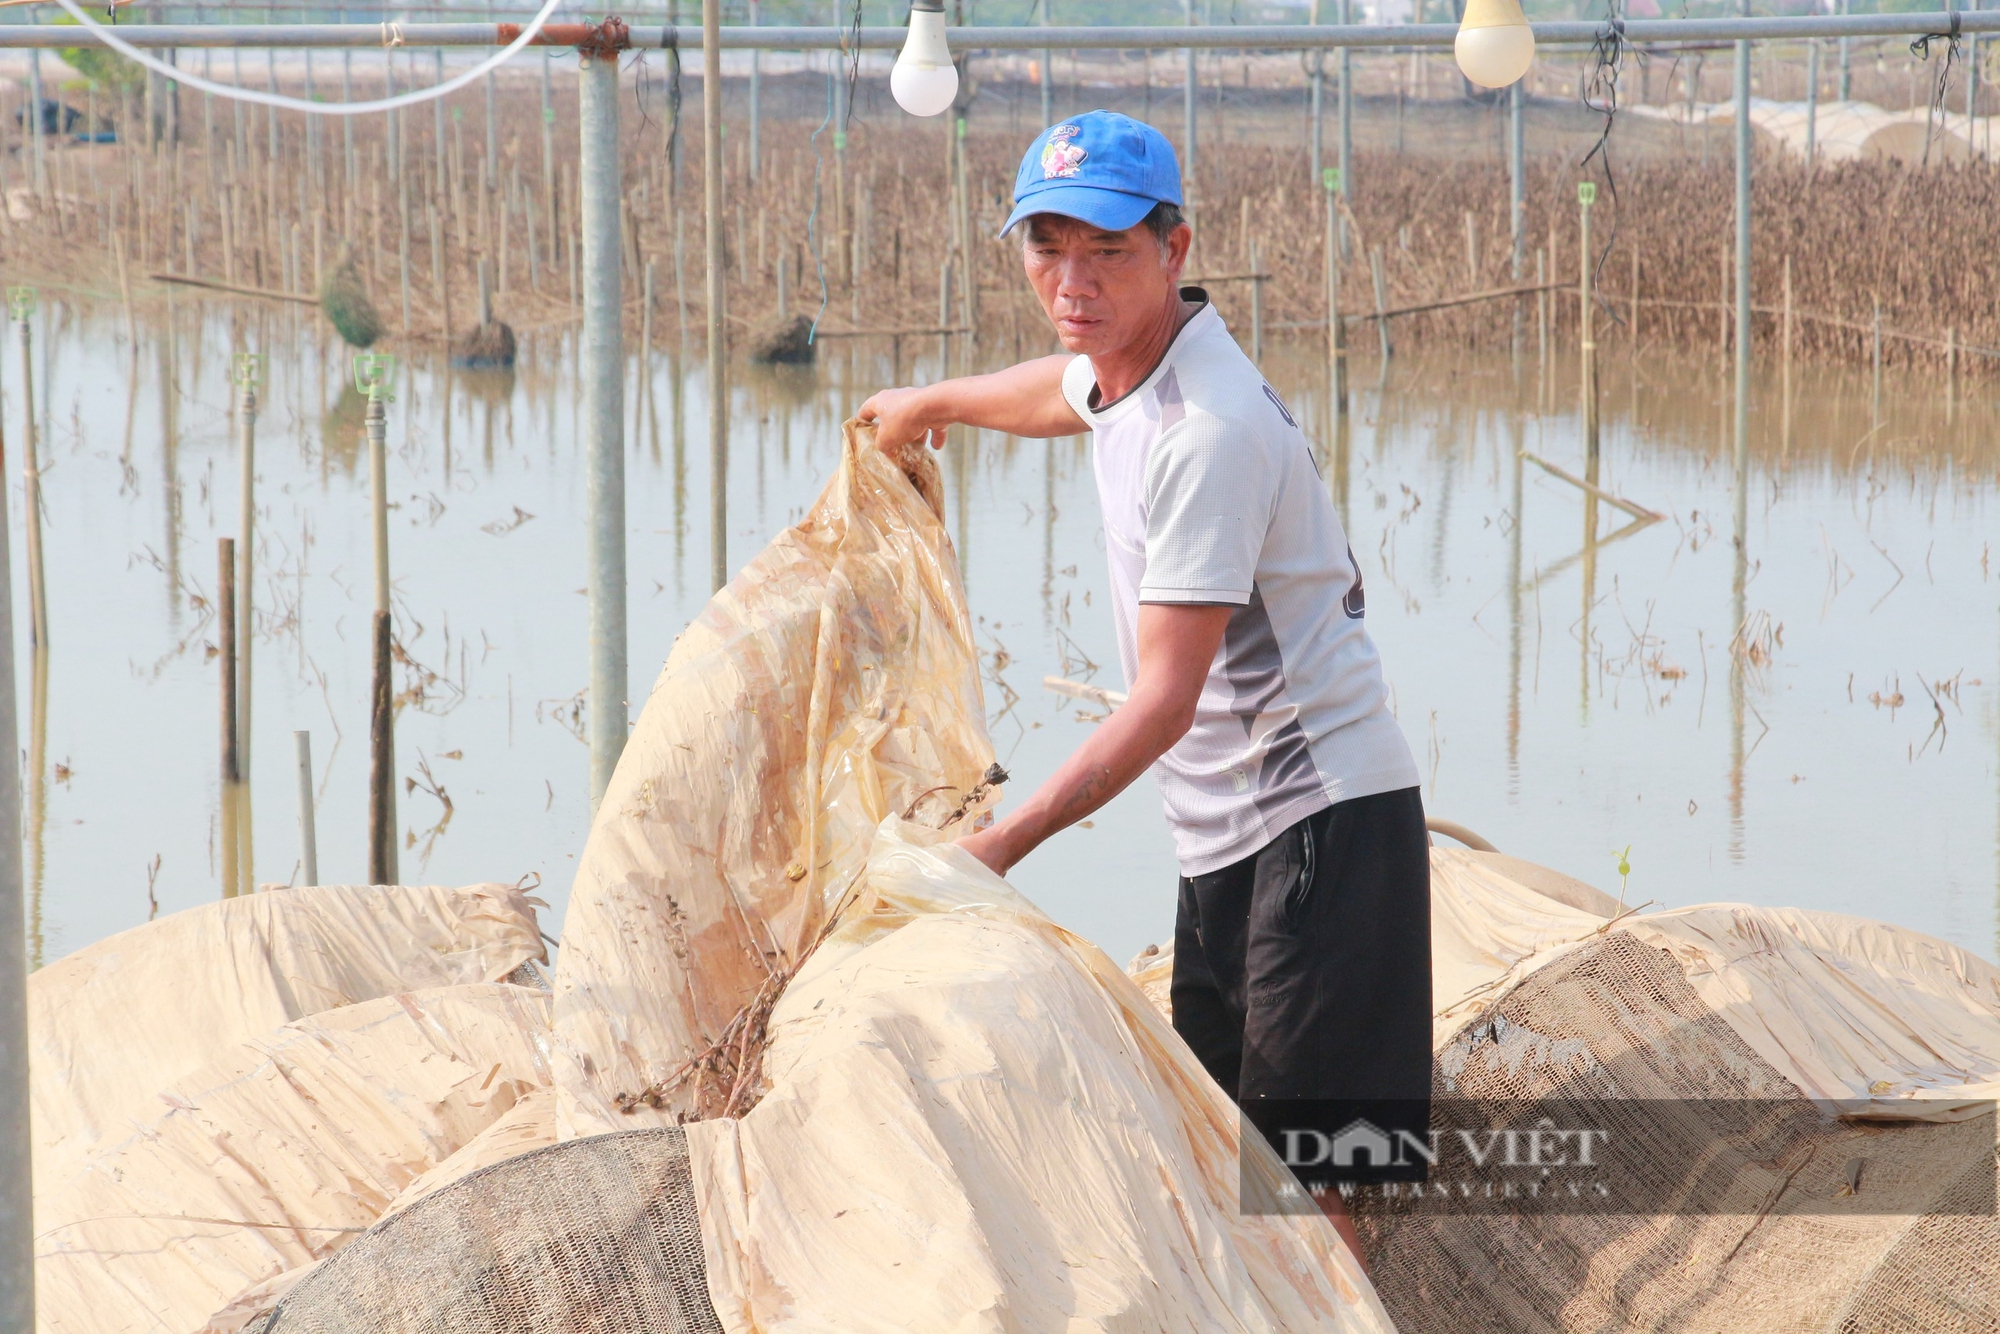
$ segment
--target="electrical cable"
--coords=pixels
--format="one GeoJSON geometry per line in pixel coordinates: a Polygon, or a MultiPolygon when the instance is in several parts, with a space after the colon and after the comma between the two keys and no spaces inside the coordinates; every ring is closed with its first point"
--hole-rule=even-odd
{"type": "Polygon", "coordinates": [[[1961,20],[1959,12],[1954,8],[1950,12],[1950,26],[1948,34],[1926,34],[1909,43],[1910,55],[1929,63],[1932,40],[1942,37],[1947,41],[1945,57],[1938,71],[1927,111],[1925,145],[1922,165],[1926,166],[1939,117],[1945,115],[1944,102],[1949,90],[1949,81],[1953,65],[1960,59],[1961,20]]]}
{"type": "MultiPolygon", "coordinates": [[[[228,99],[313,115],[346,116],[385,112],[430,101],[462,88],[509,60],[536,37],[563,0],[547,0],[514,41],[491,58],[444,83],[385,98],[358,102],[322,103],[213,82],[180,69],[145,53],[116,35],[115,29],[90,17],[75,0],[55,0],[58,5],[86,29],[93,31],[104,45],[148,69],[185,86],[228,99]]],[[[385,48],[402,45],[400,25],[388,22],[381,24],[385,48]]]]}
{"type": "Polygon", "coordinates": [[[1602,272],[1618,233],[1618,193],[1608,145],[1618,108],[1618,82],[1626,49],[1630,46],[1624,35],[1623,21],[1616,9],[1617,0],[1607,0],[1608,18],[1593,40],[1591,51],[1596,63],[1586,80],[1581,98],[1587,109],[1605,116],[1598,140],[1577,165],[1586,169],[1593,158],[1602,158],[1606,187],[1613,207],[1610,228],[1592,266],[1592,294],[1608,318],[1616,325],[1624,323],[1614,307],[1602,296],[1602,272]]]}

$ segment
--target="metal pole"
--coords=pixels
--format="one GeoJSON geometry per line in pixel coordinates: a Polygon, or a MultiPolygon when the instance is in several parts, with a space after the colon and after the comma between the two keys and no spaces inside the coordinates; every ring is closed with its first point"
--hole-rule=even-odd
{"type": "MultiPolygon", "coordinates": [[[[1578,188],[1580,218],[1579,323],[1580,345],[1580,391],[1586,450],[1586,478],[1596,484],[1599,458],[1599,407],[1595,371],[1596,367],[1594,334],[1590,211],[1595,195],[1595,183],[1583,181],[1578,188]]],[[[1586,506],[1594,508],[1595,498],[1586,499],[1586,506]]]]}
{"type": "Polygon", "coordinates": [[[310,739],[310,731],[300,730],[294,732],[299,826],[301,849],[302,884],[311,886],[320,884],[317,856],[316,825],[310,739]]]}
{"type": "MultiPolygon", "coordinates": [[[[1045,47],[1039,52],[1039,71],[1042,127],[1046,129],[1054,124],[1053,99],[1052,51],[1045,47]]],[[[1051,0],[1040,0],[1039,10],[1040,26],[1049,27],[1051,16],[1049,11],[1051,0]]]]}
{"type": "MultiPolygon", "coordinates": [[[[754,185],[760,177],[761,105],[761,51],[752,49],[749,79],[749,107],[748,180],[754,185]]],[[[760,25],[760,0],[749,0],[749,23],[753,28],[760,25]]]]}
{"type": "MultiPolygon", "coordinates": [[[[1751,181],[1753,138],[1750,116],[1751,84],[1750,42],[1740,40],[1735,47],[1735,232],[1734,489],[1734,533],[1739,562],[1747,548],[1747,496],[1749,460],[1751,296],[1751,181]]],[[[1742,8],[1747,17],[1749,0],[1742,0],[1742,8]]]]}
{"type": "Polygon", "coordinates": [[[258,407],[257,388],[261,358],[251,355],[238,355],[234,372],[240,391],[237,414],[241,473],[236,585],[237,589],[237,771],[241,789],[239,817],[239,892],[255,892],[251,789],[252,663],[255,500],[255,424],[258,407]]]}
{"type": "MultiPolygon", "coordinates": [[[[1316,187],[1321,180],[1323,149],[1324,53],[1316,52],[1309,55],[1310,115],[1310,179],[1316,187]]],[[[1308,25],[1319,25],[1321,0],[1311,0],[1308,25]]]]}
{"type": "MultiPolygon", "coordinates": [[[[1185,52],[1184,83],[1184,123],[1183,132],[1185,160],[1183,164],[1184,195],[1191,217],[1198,206],[1197,175],[1197,120],[1198,92],[1196,51],[1191,45],[1185,52]]],[[[1185,23],[1190,29],[1197,25],[1195,0],[1184,0],[1185,23]]]]}
{"type": "MultiPolygon", "coordinates": [[[[1339,190],[1343,203],[1352,203],[1352,155],[1353,75],[1351,50],[1343,45],[1339,52],[1339,73],[1338,146],[1340,175],[1339,190]]],[[[1343,26],[1351,26],[1351,0],[1340,0],[1340,18],[1343,26]]],[[[1345,231],[1343,226],[1342,237],[1342,249],[1345,253],[1345,231]]]]}
{"type": "Polygon", "coordinates": [[[624,360],[621,323],[622,275],[621,271],[618,53],[579,54],[580,174],[580,218],[583,303],[582,380],[589,525],[589,702],[590,782],[593,810],[610,782],[627,734],[627,659],[624,461],[624,360]]]}
{"type": "MultiPolygon", "coordinates": [[[[1839,67],[1839,82],[1838,86],[1839,100],[1844,103],[1851,99],[1851,39],[1846,36],[1841,36],[1838,43],[1839,67]]],[[[1842,17],[1847,15],[1850,7],[1849,0],[1839,0],[1839,12],[1842,17]]]]}
{"type": "MultiPolygon", "coordinates": [[[[19,764],[0,764],[0,1329],[26,1332],[34,1329],[33,1217],[26,986],[28,968],[24,920],[21,777],[19,764]]],[[[0,502],[0,755],[19,756],[12,607],[11,547],[6,504],[0,502]]],[[[4,429],[0,427],[0,475],[4,475],[4,429]]]]}
{"type": "Polygon", "coordinates": [[[728,385],[726,355],[726,256],[723,224],[722,83],[719,36],[720,0],[703,0],[704,197],[706,244],[707,357],[711,467],[711,512],[712,586],[718,590],[728,581],[728,385]]]}
{"type": "Polygon", "coordinates": [[[393,692],[390,676],[393,646],[388,556],[386,481],[386,387],[378,384],[369,390],[366,425],[370,464],[374,566],[374,594],[370,726],[370,783],[368,812],[369,884],[381,885],[398,884],[397,818],[394,779],[393,692]]]}
{"type": "Polygon", "coordinates": [[[1335,418],[1345,418],[1348,412],[1348,394],[1345,325],[1340,310],[1339,294],[1338,195],[1340,173],[1334,168],[1323,168],[1322,183],[1326,198],[1326,225],[1324,241],[1324,254],[1330,378],[1335,418]]]}
{"type": "Polygon", "coordinates": [[[1807,108],[1805,154],[1808,173],[1816,168],[1816,130],[1820,73],[1820,45],[1817,41],[1808,43],[1807,82],[1807,108]]]}

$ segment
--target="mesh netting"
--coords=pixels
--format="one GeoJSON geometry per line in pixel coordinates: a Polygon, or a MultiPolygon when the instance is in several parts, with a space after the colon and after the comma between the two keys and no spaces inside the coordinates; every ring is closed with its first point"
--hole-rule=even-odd
{"type": "Polygon", "coordinates": [[[1355,1211],[1378,1291],[1401,1329],[1544,1331],[1671,1329],[1679,1331],[1992,1331],[2000,1327],[2000,1219],[1963,1207],[1994,1194],[1993,1121],[1866,1123],[1829,1120],[1698,997],[1671,954],[1616,930],[1531,974],[1438,1052],[1437,1098],[1585,1100],[1615,1121],[1599,1099],[1674,1100],[1673,1116],[1662,1117],[1656,1100],[1645,1118],[1647,1195],[1671,1206],[1645,1215],[1513,1211],[1453,1216],[1406,1201],[1357,1200],[1355,1211]]]}
{"type": "Polygon", "coordinates": [[[392,1216],[346,1247],[300,1283],[255,1330],[262,1334],[625,1334],[722,1334],[708,1294],[701,1234],[683,1130],[673,1126],[581,1139],[526,1153],[478,1171],[392,1216]]]}

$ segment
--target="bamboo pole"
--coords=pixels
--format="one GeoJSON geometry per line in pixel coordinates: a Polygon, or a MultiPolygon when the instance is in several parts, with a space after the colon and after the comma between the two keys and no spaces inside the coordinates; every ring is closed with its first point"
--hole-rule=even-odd
{"type": "Polygon", "coordinates": [[[237,411],[240,463],[240,499],[237,555],[236,680],[239,702],[237,708],[236,769],[239,785],[239,893],[255,892],[251,789],[252,663],[254,628],[255,430],[258,403],[256,388],[262,380],[262,357],[255,354],[237,354],[233,370],[239,393],[237,411]]]}
{"type": "Polygon", "coordinates": [[[1251,283],[1251,315],[1252,359],[1261,365],[1264,337],[1263,280],[1261,274],[1259,243],[1253,238],[1249,245],[1249,257],[1252,274],[1251,283]]]}
{"type": "Polygon", "coordinates": [[[316,820],[312,774],[310,731],[296,730],[294,734],[298,819],[300,835],[302,884],[310,887],[320,883],[317,855],[316,820]]]}
{"type": "Polygon", "coordinates": [[[1347,354],[1345,324],[1340,313],[1339,293],[1338,212],[1340,172],[1338,168],[1324,168],[1321,181],[1326,195],[1324,246],[1324,292],[1328,314],[1328,357],[1331,395],[1334,403],[1334,418],[1344,418],[1348,412],[1347,354]]]}
{"type": "Polygon", "coordinates": [[[50,646],[41,511],[39,452],[30,319],[35,309],[35,294],[32,288],[16,287],[8,294],[16,323],[22,376],[23,424],[24,535],[28,567],[31,651],[42,652],[50,646]]]}
{"type": "Polygon", "coordinates": [[[238,741],[238,699],[235,601],[236,557],[234,540],[221,537],[218,541],[218,587],[216,608],[220,673],[220,820],[219,839],[221,896],[227,900],[241,893],[239,817],[240,783],[238,741]]]}
{"type": "Polygon", "coordinates": [[[398,884],[397,822],[394,783],[393,691],[391,680],[392,630],[387,522],[386,423],[387,389],[394,360],[383,355],[365,354],[355,357],[356,386],[368,396],[366,428],[370,470],[374,580],[374,603],[371,665],[370,770],[368,816],[368,883],[379,885],[398,884]]]}
{"type": "Polygon", "coordinates": [[[1578,185],[1579,215],[1579,271],[1580,395],[1585,437],[1587,477],[1594,483],[1597,477],[1600,447],[1599,432],[1599,406],[1596,375],[1592,285],[1590,210],[1595,198],[1595,183],[1583,182],[1578,185]]]}

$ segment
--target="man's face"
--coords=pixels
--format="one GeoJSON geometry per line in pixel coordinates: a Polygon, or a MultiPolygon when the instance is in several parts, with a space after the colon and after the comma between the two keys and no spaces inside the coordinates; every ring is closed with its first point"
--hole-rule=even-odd
{"type": "Polygon", "coordinates": [[[1144,223],[1113,233],[1058,214],[1038,214],[1027,220],[1023,249],[1025,272],[1066,351],[1094,355],[1112,352],[1131,343],[1160,319],[1162,310],[1178,299],[1178,287],[1191,241],[1191,230],[1184,224],[1175,228],[1163,244],[1144,223]]]}

